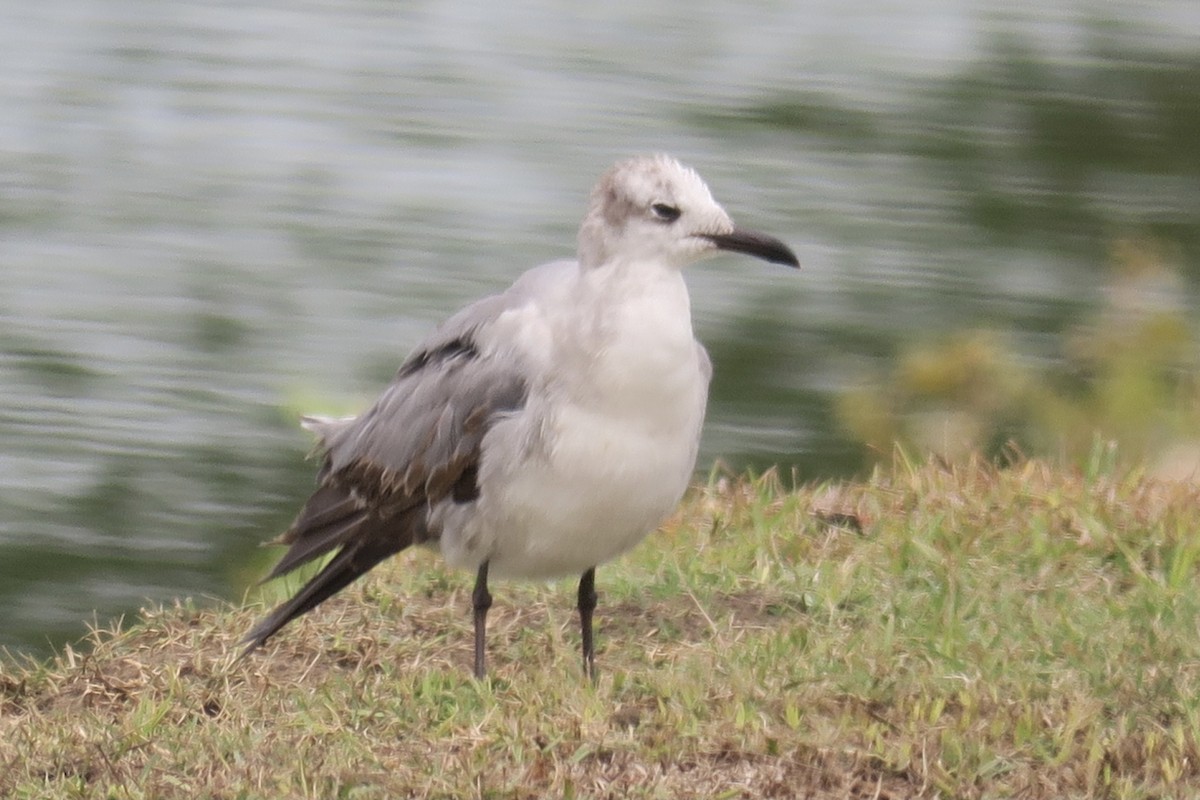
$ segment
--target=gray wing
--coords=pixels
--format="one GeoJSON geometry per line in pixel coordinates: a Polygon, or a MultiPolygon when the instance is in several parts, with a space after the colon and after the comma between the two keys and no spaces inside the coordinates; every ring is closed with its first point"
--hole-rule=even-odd
{"type": "Polygon", "coordinates": [[[452,492],[458,497],[476,494],[472,476],[478,464],[483,437],[498,416],[522,408],[527,386],[515,365],[481,353],[469,333],[420,350],[408,359],[388,388],[368,411],[353,420],[322,424],[310,422],[308,426],[316,431],[327,454],[319,476],[320,483],[342,486],[369,505],[384,509],[402,509],[418,503],[434,503],[452,492]]]}
{"type": "Polygon", "coordinates": [[[408,357],[389,386],[371,408],[358,417],[342,420],[307,418],[304,425],[316,433],[326,454],[318,476],[319,486],[289,529],[275,542],[291,546],[265,580],[281,575],[336,549],[337,555],[291,599],[277,608],[246,637],[248,654],[291,620],[308,611],[391,555],[437,535],[428,530],[426,508],[445,499],[466,503],[478,495],[477,478],[483,438],[496,420],[524,407],[528,384],[515,361],[482,351],[478,341],[489,323],[517,299],[510,293],[481,300],[451,318],[408,357]]]}

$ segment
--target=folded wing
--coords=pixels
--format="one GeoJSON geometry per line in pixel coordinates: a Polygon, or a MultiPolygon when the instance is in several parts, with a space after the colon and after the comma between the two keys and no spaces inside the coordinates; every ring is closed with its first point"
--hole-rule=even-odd
{"type": "MultiPolygon", "coordinates": [[[[273,611],[245,637],[248,654],[290,621],[314,607],[392,554],[437,536],[427,526],[428,508],[442,501],[469,502],[478,495],[477,479],[484,437],[497,419],[522,409],[528,387],[513,364],[481,353],[475,338],[476,328],[469,315],[461,314],[410,356],[386,390],[370,409],[358,417],[346,419],[305,418],[305,427],[317,434],[325,458],[318,474],[319,485],[289,529],[274,542],[290,547],[265,580],[277,577],[336,550],[336,554],[296,595],[273,611]]],[[[479,310],[491,311],[483,302],[479,310]]]]}

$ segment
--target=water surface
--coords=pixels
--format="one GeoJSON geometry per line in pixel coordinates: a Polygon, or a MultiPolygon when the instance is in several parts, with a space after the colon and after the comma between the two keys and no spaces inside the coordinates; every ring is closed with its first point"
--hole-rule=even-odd
{"type": "Polygon", "coordinates": [[[1028,358],[1052,358],[1047,341],[1097,300],[1107,249],[1124,232],[1151,233],[1178,249],[1194,308],[1200,205],[1200,7],[1191,1],[1038,4],[999,13],[980,2],[867,3],[845,8],[707,2],[609,3],[568,14],[552,3],[520,2],[483,9],[472,3],[140,2],[4,4],[0,7],[0,105],[0,430],[0,645],[36,653],[83,632],[83,623],[179,596],[236,597],[265,563],[255,545],[284,526],[312,484],[306,436],[294,426],[299,410],[352,411],[368,403],[415,342],[444,315],[542,261],[569,255],[590,185],[614,158],[667,150],[696,166],[737,221],[787,239],[805,264],[799,275],[738,257],[697,265],[689,274],[697,329],[712,351],[718,374],[700,464],[794,466],[803,480],[846,474],[863,466],[863,451],[835,426],[830,398],[911,341],[974,324],[1012,331],[1028,358]]]}

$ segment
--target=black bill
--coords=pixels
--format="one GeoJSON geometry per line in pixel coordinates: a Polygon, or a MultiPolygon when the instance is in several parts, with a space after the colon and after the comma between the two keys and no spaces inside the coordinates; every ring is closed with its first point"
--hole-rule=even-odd
{"type": "Polygon", "coordinates": [[[729,234],[702,234],[701,236],[712,242],[721,250],[746,254],[771,262],[798,268],[800,265],[797,257],[783,242],[769,235],[749,230],[736,228],[729,234]]]}

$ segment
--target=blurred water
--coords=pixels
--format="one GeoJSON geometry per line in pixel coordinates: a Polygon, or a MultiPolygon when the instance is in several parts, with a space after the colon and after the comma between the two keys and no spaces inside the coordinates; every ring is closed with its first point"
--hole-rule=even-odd
{"type": "Polygon", "coordinates": [[[795,464],[806,479],[845,473],[859,466],[860,452],[831,423],[830,395],[908,339],[972,322],[1012,329],[1033,358],[1045,337],[1095,300],[1105,249],[1123,231],[1151,231],[1180,249],[1194,290],[1199,232],[1200,7],[1192,1],[1054,2],[996,11],[982,2],[826,4],[617,1],[570,12],[533,0],[483,8],[472,2],[107,2],[0,3],[0,383],[0,645],[36,652],[82,632],[82,620],[189,593],[232,597],[264,564],[254,546],[286,523],[312,483],[307,438],[293,426],[299,407],[352,410],[368,402],[419,337],[461,303],[505,285],[526,266],[572,253],[575,228],[592,181],[615,157],[665,149],[697,167],[736,219],[789,240],[805,264],[799,275],[736,258],[698,265],[690,274],[697,327],[713,353],[718,373],[701,462],[795,464]]]}

